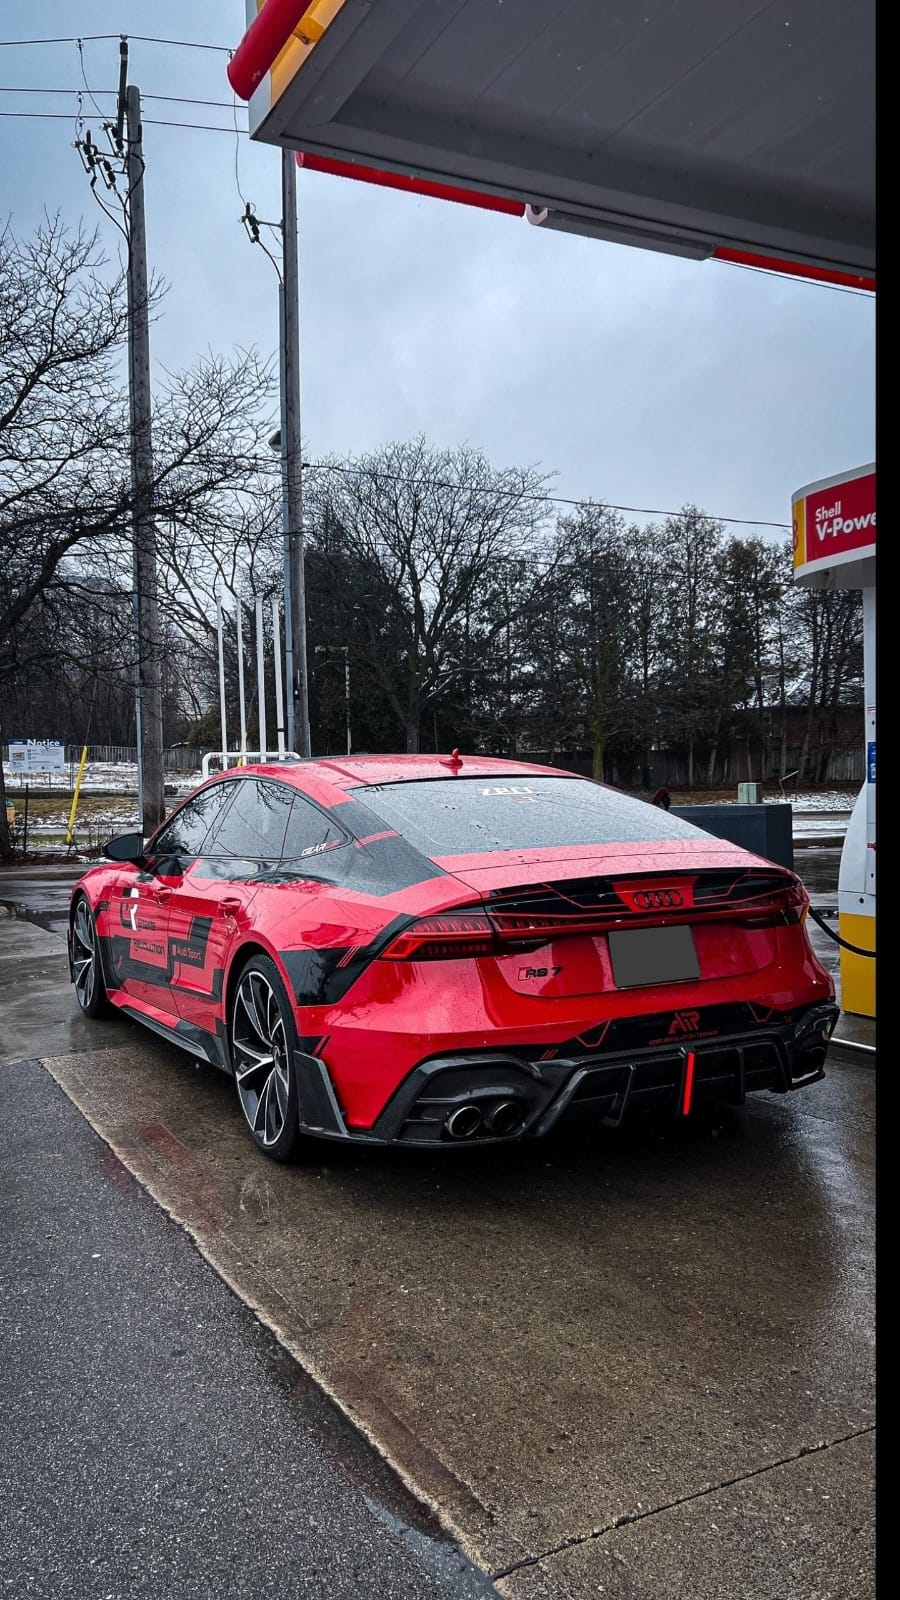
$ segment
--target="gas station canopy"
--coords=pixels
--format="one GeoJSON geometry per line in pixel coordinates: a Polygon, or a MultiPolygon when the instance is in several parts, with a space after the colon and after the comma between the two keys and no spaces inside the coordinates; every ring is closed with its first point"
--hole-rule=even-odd
{"type": "Polygon", "coordinates": [[[874,0],[520,0],[248,0],[248,31],[228,68],[232,85],[249,103],[252,137],[303,152],[310,166],[396,173],[501,199],[539,225],[699,258],[718,257],[874,288],[874,0]]]}

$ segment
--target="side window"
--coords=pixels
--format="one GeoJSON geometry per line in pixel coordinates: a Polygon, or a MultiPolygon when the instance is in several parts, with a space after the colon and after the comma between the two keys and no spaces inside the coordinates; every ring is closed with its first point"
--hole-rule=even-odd
{"type": "Polygon", "coordinates": [[[210,828],[223,813],[231,796],[232,786],[228,784],[216,784],[205,790],[184,805],[164,826],[153,842],[153,856],[160,858],[184,857],[191,858],[199,855],[210,828]]]}
{"type": "Polygon", "coordinates": [[[252,777],[226,785],[234,792],[234,799],[210,838],[207,854],[245,859],[280,860],[292,798],[290,791],[279,785],[252,777]]]}
{"type": "Polygon", "coordinates": [[[303,797],[295,794],[293,801],[284,844],[284,858],[289,859],[299,859],[315,855],[345,842],[345,835],[325,815],[303,797]]]}

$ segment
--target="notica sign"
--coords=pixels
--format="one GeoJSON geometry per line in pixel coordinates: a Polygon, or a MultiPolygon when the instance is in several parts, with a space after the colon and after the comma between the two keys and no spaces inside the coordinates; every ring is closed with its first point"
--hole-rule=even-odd
{"type": "Polygon", "coordinates": [[[61,772],[65,770],[65,744],[61,741],[51,740],[12,739],[9,742],[9,761],[11,774],[16,774],[61,772]]]}
{"type": "Polygon", "coordinates": [[[874,562],[876,543],[876,474],[874,464],[804,487],[792,497],[792,515],[794,575],[799,582],[824,582],[826,573],[833,587],[862,587],[874,582],[874,562]]]}

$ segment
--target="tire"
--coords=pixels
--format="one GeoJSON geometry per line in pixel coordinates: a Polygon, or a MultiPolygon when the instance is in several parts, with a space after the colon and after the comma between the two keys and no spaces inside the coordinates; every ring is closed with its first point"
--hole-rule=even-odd
{"type": "Polygon", "coordinates": [[[234,988],[228,1022],[230,1054],[239,1105],[254,1143],[267,1157],[279,1162],[289,1161],[304,1143],[299,1126],[299,1099],[294,1062],[297,1036],[292,1006],[274,962],[265,955],[255,955],[242,968],[234,988]]]}
{"type": "Polygon", "coordinates": [[[80,893],[74,901],[70,927],[71,968],[77,1003],[85,1016],[94,1019],[108,1017],[112,1010],[108,1000],[103,974],[94,915],[86,895],[80,893]]]}

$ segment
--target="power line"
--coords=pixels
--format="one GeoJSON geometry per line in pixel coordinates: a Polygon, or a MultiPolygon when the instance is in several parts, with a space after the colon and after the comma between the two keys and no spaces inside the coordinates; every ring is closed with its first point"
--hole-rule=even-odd
{"type": "MultiPolygon", "coordinates": [[[[115,98],[118,90],[88,89],[86,85],[81,87],[67,88],[52,87],[42,88],[30,86],[2,85],[0,89],[1,94],[44,95],[79,95],[86,91],[92,95],[98,95],[115,98]]],[[[193,97],[171,95],[145,94],[142,99],[232,110],[232,102],[204,99],[193,97]]],[[[97,106],[98,116],[102,114],[97,106]]]]}
{"type": "Polygon", "coordinates": [[[234,47],[201,41],[193,41],[153,36],[138,35],[129,33],[128,37],[133,41],[167,46],[205,50],[230,56],[234,55],[234,47]]]}
{"type": "MultiPolygon", "coordinates": [[[[30,47],[48,45],[77,44],[80,36],[82,43],[117,40],[123,36],[120,32],[88,35],[6,40],[0,40],[0,48],[9,47],[30,47]]],[[[198,41],[139,35],[128,32],[128,40],[159,45],[203,50],[230,55],[234,54],[233,47],[198,41]]]]}
{"type": "MultiPolygon", "coordinates": [[[[233,138],[235,131],[233,127],[218,126],[168,119],[158,119],[144,118],[144,126],[149,125],[226,134],[233,138]]],[[[0,118],[11,119],[42,120],[60,120],[72,123],[72,113],[66,113],[16,111],[0,110],[0,118]]],[[[92,113],[83,115],[82,120],[88,122],[103,123],[104,118],[92,113]]],[[[238,129],[239,133],[246,134],[247,129],[238,129]]]]}
{"type": "Polygon", "coordinates": [[[234,149],[234,176],[237,193],[244,210],[245,217],[250,215],[251,207],[242,189],[240,175],[240,129],[238,123],[238,105],[237,96],[233,94],[231,107],[232,113],[232,120],[235,138],[234,149]]]}
{"type": "MultiPolygon", "coordinates": [[[[488,494],[531,502],[556,504],[576,508],[592,506],[599,510],[612,510],[637,515],[671,519],[679,519],[685,508],[676,511],[657,508],[643,508],[625,505],[594,496],[568,497],[548,492],[540,494],[509,489],[500,489],[492,485],[483,486],[442,480],[412,478],[367,467],[329,461],[313,461],[303,460],[303,471],[333,472],[345,475],[366,475],[409,486],[459,490],[477,494],[488,494]]],[[[786,533],[791,531],[791,523],[761,519],[724,516],[694,506],[699,515],[708,522],[752,528],[767,528],[786,533]]],[[[233,460],[246,468],[274,474],[281,472],[280,463],[267,456],[248,455],[233,460]]],[[[258,497],[269,491],[245,485],[237,493],[258,497]]]]}
{"type": "MultiPolygon", "coordinates": [[[[535,503],[548,502],[577,508],[591,504],[602,510],[620,511],[635,515],[666,518],[679,518],[684,508],[678,511],[625,505],[585,496],[579,498],[562,496],[548,492],[544,494],[501,489],[491,485],[479,486],[432,479],[415,479],[365,466],[356,466],[326,461],[307,461],[302,464],[305,471],[332,471],[340,474],[370,476],[408,486],[463,490],[471,493],[498,495],[535,503]]],[[[719,515],[696,508],[705,520],[727,525],[774,529],[787,532],[791,530],[791,523],[719,515]]],[[[281,468],[263,457],[250,457],[255,464],[273,472],[281,468]]]]}
{"type": "MultiPolygon", "coordinates": [[[[77,47],[79,60],[79,64],[85,90],[98,115],[103,115],[100,107],[88,82],[84,61],[83,42],[80,38],[77,41],[77,47]]],[[[79,93],[79,108],[81,102],[79,93]]]]}

